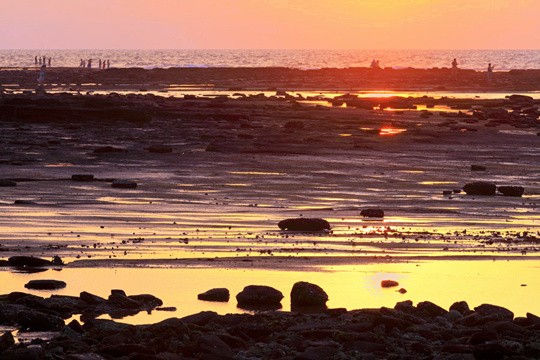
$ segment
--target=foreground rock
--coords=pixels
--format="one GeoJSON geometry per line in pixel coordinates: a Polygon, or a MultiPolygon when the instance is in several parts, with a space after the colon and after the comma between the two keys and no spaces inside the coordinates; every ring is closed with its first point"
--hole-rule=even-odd
{"type": "Polygon", "coordinates": [[[133,189],[137,188],[137,184],[135,181],[118,179],[112,182],[112,187],[115,188],[129,189],[133,189]]]}
{"type": "Polygon", "coordinates": [[[521,186],[499,186],[497,190],[505,196],[516,197],[520,197],[522,196],[524,192],[524,188],[521,186]]]}
{"type": "Polygon", "coordinates": [[[13,256],[8,259],[9,265],[15,267],[41,267],[53,265],[51,261],[44,259],[34,257],[30,256],[13,256]]]}
{"type": "Polygon", "coordinates": [[[229,300],[230,296],[229,290],[225,288],[215,288],[207,291],[198,295],[198,299],[200,300],[211,301],[222,302],[226,302],[229,300]]]}
{"type": "Polygon", "coordinates": [[[39,341],[34,345],[15,343],[9,333],[0,338],[0,359],[40,359],[81,360],[146,359],[152,360],[203,359],[370,359],[538,359],[540,355],[540,318],[533,315],[515,318],[510,310],[495,305],[483,304],[470,311],[466,302],[455,302],[448,311],[426,300],[414,306],[411,301],[403,301],[390,308],[352,310],[330,309],[317,314],[303,314],[292,312],[271,312],[254,314],[230,314],[221,316],[213,312],[203,312],[181,318],[171,318],[152,325],[129,325],[108,320],[96,319],[89,320],[82,326],[75,321],[61,328],[60,334],[49,341],[39,341]]]}
{"type": "Polygon", "coordinates": [[[291,292],[291,304],[293,307],[302,306],[326,306],[326,302],[329,300],[327,293],[320,287],[318,285],[306,282],[298,282],[293,285],[291,292]]]}
{"type": "Polygon", "coordinates": [[[369,209],[365,209],[361,211],[360,215],[364,217],[380,217],[380,218],[384,217],[384,210],[380,209],[371,208],[369,209]]]}
{"type": "Polygon", "coordinates": [[[52,280],[32,280],[25,284],[25,288],[39,290],[51,290],[60,289],[66,287],[66,283],[64,281],[52,280]]]}
{"type": "Polygon", "coordinates": [[[238,293],[236,297],[239,307],[244,308],[263,308],[276,309],[281,308],[281,301],[284,297],[282,293],[278,290],[268,286],[258,285],[251,285],[245,287],[242,292],[238,293]]]}
{"type": "Polygon", "coordinates": [[[326,220],[318,218],[296,218],[292,219],[288,219],[280,221],[278,225],[281,230],[298,231],[315,231],[330,230],[331,228],[330,224],[326,220]]]}
{"type": "Polygon", "coordinates": [[[463,188],[463,189],[467,194],[468,195],[472,195],[491,196],[495,195],[496,191],[497,188],[495,184],[487,182],[473,182],[471,183],[467,183],[463,188]]]}

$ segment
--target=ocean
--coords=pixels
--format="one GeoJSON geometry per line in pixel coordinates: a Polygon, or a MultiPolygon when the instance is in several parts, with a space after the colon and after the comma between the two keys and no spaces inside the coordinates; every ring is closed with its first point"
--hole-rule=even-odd
{"type": "Polygon", "coordinates": [[[369,67],[373,59],[379,60],[381,67],[404,68],[432,68],[451,67],[452,60],[456,58],[461,69],[485,70],[489,62],[495,65],[495,70],[528,69],[540,69],[540,50],[52,50],[0,50],[0,67],[35,67],[35,56],[52,58],[51,65],[57,67],[78,67],[81,59],[93,59],[94,68],[98,65],[98,59],[109,59],[111,67],[126,68],[138,67],[147,69],[156,68],[185,67],[283,67],[303,69],[361,67],[369,67]]]}

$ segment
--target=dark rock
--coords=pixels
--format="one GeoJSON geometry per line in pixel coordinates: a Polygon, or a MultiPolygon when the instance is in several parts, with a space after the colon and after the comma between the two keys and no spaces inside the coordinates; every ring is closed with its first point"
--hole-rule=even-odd
{"type": "Polygon", "coordinates": [[[483,331],[476,333],[472,334],[469,340],[469,344],[474,346],[476,345],[499,340],[498,334],[493,331],[483,331]]]}
{"type": "Polygon", "coordinates": [[[95,180],[94,179],[94,175],[90,174],[75,174],[71,176],[71,179],[74,181],[86,182],[95,180]]]}
{"type": "Polygon", "coordinates": [[[72,354],[69,356],[69,360],[108,360],[100,355],[93,353],[85,353],[83,354],[72,354]]]}
{"type": "Polygon", "coordinates": [[[25,200],[19,199],[20,200],[15,200],[14,203],[16,205],[36,205],[37,203],[33,201],[29,200],[25,200]]]}
{"type": "Polygon", "coordinates": [[[490,196],[495,195],[496,189],[497,188],[495,184],[487,182],[475,182],[471,183],[467,183],[463,188],[464,191],[469,195],[475,195],[490,196]]]}
{"type": "Polygon", "coordinates": [[[41,312],[33,310],[24,310],[17,314],[16,322],[21,326],[23,331],[57,331],[61,330],[65,326],[64,321],[60,317],[52,315],[45,314],[41,312]]]}
{"type": "Polygon", "coordinates": [[[292,306],[324,306],[328,300],[328,296],[322,288],[315,284],[310,283],[301,281],[294,284],[290,294],[292,306]]]}
{"type": "Polygon", "coordinates": [[[229,345],[228,345],[215,334],[210,334],[201,336],[197,341],[198,350],[204,353],[209,354],[213,356],[217,359],[227,359],[232,358],[234,354],[232,350],[229,345]]]}
{"type": "Polygon", "coordinates": [[[198,295],[198,299],[200,300],[211,301],[222,302],[226,302],[229,300],[230,296],[229,290],[225,288],[215,288],[207,291],[198,295]]]}
{"type": "Polygon", "coordinates": [[[463,315],[464,315],[470,311],[468,304],[464,301],[454,302],[450,307],[449,310],[453,310],[457,311],[463,315]]]}
{"type": "Polygon", "coordinates": [[[137,184],[135,181],[118,179],[112,182],[112,187],[115,188],[132,189],[137,188],[137,184]]]}
{"type": "Polygon", "coordinates": [[[52,265],[52,262],[48,260],[43,259],[30,256],[13,256],[8,259],[9,263],[10,266],[17,267],[40,267],[52,265]]]}
{"type": "Polygon", "coordinates": [[[521,186],[500,186],[497,190],[505,196],[516,197],[520,197],[522,196],[524,192],[524,188],[521,186]]]}
{"type": "Polygon", "coordinates": [[[514,94],[506,97],[512,102],[516,102],[521,103],[521,102],[530,103],[534,102],[534,98],[530,96],[524,95],[520,95],[514,94]]]}
{"type": "Polygon", "coordinates": [[[395,310],[406,313],[412,313],[415,311],[415,307],[413,306],[413,302],[410,300],[405,300],[407,301],[398,302],[394,307],[395,310]]]}
{"type": "Polygon", "coordinates": [[[531,313],[526,313],[526,318],[533,324],[540,324],[540,317],[535,315],[531,313]]]}
{"type": "Polygon", "coordinates": [[[381,287],[385,288],[399,286],[399,283],[397,281],[391,280],[382,280],[381,283],[381,287]]]}
{"type": "Polygon", "coordinates": [[[128,309],[136,309],[140,308],[142,304],[126,296],[119,293],[112,292],[107,301],[121,308],[128,309]]]}
{"type": "Polygon", "coordinates": [[[0,180],[0,187],[13,187],[17,185],[18,184],[14,181],[10,180],[0,180]]]}
{"type": "Polygon", "coordinates": [[[296,218],[294,219],[288,219],[280,221],[278,225],[281,230],[300,231],[315,231],[330,230],[330,224],[326,220],[318,218],[296,218]]]}
{"type": "Polygon", "coordinates": [[[503,307],[498,306],[489,304],[483,304],[473,309],[483,317],[488,317],[488,316],[492,319],[497,320],[512,321],[514,317],[514,313],[507,309],[503,307]]]}
{"type": "Polygon", "coordinates": [[[45,358],[45,353],[44,349],[40,346],[33,345],[25,348],[20,348],[9,350],[5,352],[0,355],[0,360],[41,360],[45,358]]]}
{"type": "Polygon", "coordinates": [[[360,215],[364,217],[384,217],[384,210],[380,209],[371,208],[369,209],[365,209],[361,211],[360,215]]]}
{"type": "Polygon", "coordinates": [[[0,336],[0,353],[4,352],[5,351],[15,344],[15,341],[13,336],[11,332],[10,331],[6,331],[3,335],[0,336]]]}
{"type": "Polygon", "coordinates": [[[473,314],[466,315],[461,319],[458,320],[457,323],[466,326],[470,327],[477,326],[485,322],[483,317],[479,314],[475,312],[471,313],[473,314]]]}
{"type": "Polygon", "coordinates": [[[429,315],[434,317],[439,316],[444,316],[448,311],[437,305],[433,303],[428,301],[424,301],[417,304],[417,310],[428,314],[429,315]]]}
{"type": "Polygon", "coordinates": [[[384,325],[387,332],[391,330],[393,328],[397,328],[401,330],[405,329],[414,325],[413,323],[396,317],[383,315],[380,315],[375,318],[373,322],[373,326],[375,327],[379,325],[384,325]]]}
{"type": "Polygon", "coordinates": [[[57,266],[64,265],[64,263],[62,259],[61,260],[60,256],[56,255],[53,257],[52,264],[57,266]]]}
{"type": "Polygon", "coordinates": [[[66,326],[77,333],[82,334],[85,332],[84,329],[80,323],[76,320],[73,320],[66,326]]]}
{"type": "Polygon", "coordinates": [[[205,325],[219,317],[217,313],[212,311],[204,311],[199,313],[191,315],[184,317],[181,319],[184,323],[189,324],[193,324],[201,326],[205,326],[205,325]]]}
{"type": "Polygon", "coordinates": [[[486,171],[486,167],[481,165],[471,165],[471,171],[486,171]]]}
{"type": "Polygon", "coordinates": [[[60,289],[66,287],[66,283],[64,281],[52,280],[32,280],[25,284],[25,288],[39,290],[53,290],[60,289]]]}
{"type": "Polygon", "coordinates": [[[154,353],[153,349],[149,347],[138,344],[120,344],[118,345],[105,346],[97,349],[96,352],[100,354],[109,355],[115,358],[137,353],[150,355],[154,353]]]}
{"type": "Polygon", "coordinates": [[[505,350],[503,346],[497,343],[489,343],[487,344],[482,344],[476,345],[473,349],[473,355],[476,360],[502,360],[505,355],[505,350]]]}
{"type": "Polygon", "coordinates": [[[103,298],[93,294],[84,291],[80,293],[80,299],[86,303],[89,304],[93,305],[97,305],[103,303],[105,303],[107,300],[103,298]]]}
{"type": "Polygon", "coordinates": [[[277,306],[281,307],[280,303],[284,296],[280,291],[268,286],[256,285],[251,285],[245,287],[242,292],[238,293],[236,297],[239,307],[268,306],[277,306]]]}
{"type": "Polygon", "coordinates": [[[163,305],[163,304],[162,300],[158,298],[153,295],[147,294],[142,294],[138,295],[131,295],[127,297],[141,304],[144,306],[152,308],[163,305]]]}

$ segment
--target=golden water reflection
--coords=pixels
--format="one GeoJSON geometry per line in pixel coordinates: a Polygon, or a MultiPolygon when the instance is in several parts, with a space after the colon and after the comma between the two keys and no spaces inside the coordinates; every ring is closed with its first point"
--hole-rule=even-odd
{"type": "Polygon", "coordinates": [[[523,316],[528,312],[540,314],[540,303],[534,300],[540,296],[540,287],[537,280],[540,276],[540,266],[533,261],[519,260],[510,261],[498,260],[466,261],[451,261],[386,263],[371,263],[358,265],[318,267],[310,271],[287,271],[198,268],[181,269],[177,268],[94,268],[66,269],[34,274],[24,274],[0,271],[0,281],[3,293],[22,291],[46,297],[53,294],[78,296],[84,290],[106,298],[112,289],[124,289],[128,295],[150,293],[162,299],[165,306],[178,308],[175,312],[154,311],[150,314],[142,313],[121,320],[133,324],[153,323],[171,317],[180,317],[206,310],[216,311],[220,314],[244,312],[236,307],[235,295],[246,286],[254,284],[271,286],[281,291],[285,296],[282,302],[283,310],[290,311],[289,293],[296,281],[307,281],[320,285],[328,294],[330,299],[327,305],[331,308],[343,307],[348,309],[392,307],[399,301],[411,300],[416,304],[421,301],[430,301],[448,309],[453,302],[466,300],[471,308],[486,303],[507,307],[518,316],[523,316]],[[66,288],[55,292],[29,291],[23,285],[31,279],[61,279],[68,284],[66,288]],[[197,300],[197,294],[216,287],[227,287],[232,296],[228,303],[216,303],[197,300]],[[386,279],[397,280],[400,285],[395,288],[380,288],[380,282],[386,279]],[[406,288],[407,294],[397,293],[398,288],[406,288]]]}

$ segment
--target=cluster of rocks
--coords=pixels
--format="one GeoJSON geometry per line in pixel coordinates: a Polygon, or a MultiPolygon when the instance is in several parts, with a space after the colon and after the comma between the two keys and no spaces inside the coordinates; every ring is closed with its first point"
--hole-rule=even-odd
{"type": "MultiPolygon", "coordinates": [[[[112,290],[108,299],[86,292],[81,292],[80,296],[51,295],[48,299],[36,295],[20,292],[13,292],[9,294],[0,296],[0,324],[6,326],[16,326],[22,331],[58,331],[63,329],[65,325],[64,319],[68,319],[75,314],[81,314],[81,319],[90,320],[106,313],[114,318],[121,318],[129,315],[133,315],[141,311],[150,311],[162,305],[162,301],[155,296],[146,294],[138,295],[128,295],[122,290],[112,290]]],[[[27,288],[42,289],[39,283],[35,283],[27,288]]]]}
{"type": "Polygon", "coordinates": [[[521,197],[524,192],[524,188],[521,186],[501,186],[497,187],[494,183],[482,181],[467,183],[462,189],[469,195],[494,196],[498,190],[503,196],[517,197],[521,197]]]}
{"type": "Polygon", "coordinates": [[[483,304],[471,310],[466,302],[456,302],[448,310],[428,301],[420,302],[415,307],[411,301],[403,301],[390,308],[352,310],[330,309],[314,314],[277,311],[254,314],[234,314],[220,315],[207,311],[181,318],[171,318],[152,325],[129,325],[107,320],[94,319],[86,321],[84,325],[74,322],[62,328],[57,336],[48,341],[34,340],[30,344],[20,343],[16,344],[8,331],[0,339],[0,359],[110,360],[115,359],[179,360],[184,359],[281,359],[285,360],[378,359],[536,359],[540,357],[540,318],[529,313],[526,317],[517,317],[509,310],[495,305],[483,304]]]}

